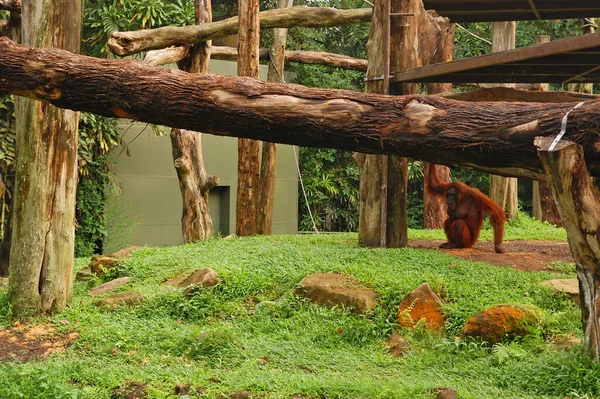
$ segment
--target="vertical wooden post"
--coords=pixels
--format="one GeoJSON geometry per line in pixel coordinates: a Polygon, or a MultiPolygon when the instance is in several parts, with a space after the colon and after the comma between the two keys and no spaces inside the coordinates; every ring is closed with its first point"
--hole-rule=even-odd
{"type": "MultiPolygon", "coordinates": [[[[236,209],[236,234],[242,236],[254,235],[258,233],[257,209],[259,200],[260,170],[260,144],[258,140],[239,138],[238,143],[238,175],[236,209]]],[[[260,35],[259,14],[259,0],[238,0],[239,27],[238,34],[238,76],[259,77],[259,39],[260,35]]]]}
{"type": "MultiPolygon", "coordinates": [[[[359,223],[359,241],[362,246],[371,247],[381,246],[382,241],[381,237],[383,229],[382,224],[382,213],[384,197],[382,197],[382,182],[383,156],[369,154],[355,153],[354,157],[358,165],[360,175],[359,184],[360,200],[359,223]]],[[[384,94],[384,83],[383,79],[385,64],[384,44],[386,9],[387,0],[374,0],[372,19],[367,46],[368,60],[368,69],[366,75],[365,92],[370,93],[384,94]]]]}
{"type": "MultiPolygon", "coordinates": [[[[402,247],[407,245],[408,239],[407,234],[408,230],[406,208],[408,177],[408,160],[404,157],[375,155],[355,154],[360,173],[359,190],[360,194],[359,239],[361,245],[371,247],[379,246],[383,244],[387,247],[402,247]]],[[[433,17],[424,10],[421,0],[393,0],[391,7],[391,14],[414,14],[410,16],[393,15],[390,24],[390,71],[400,71],[418,67],[430,56],[433,17]]],[[[385,0],[376,0],[374,4],[371,28],[367,46],[368,64],[366,92],[384,94],[386,74],[385,70],[386,58],[384,53],[386,36],[385,27],[387,17],[385,0]]],[[[403,84],[394,94],[414,94],[418,92],[419,84],[403,84]]]]}
{"type": "MultiPolygon", "coordinates": [[[[275,193],[277,150],[277,143],[263,142],[260,172],[260,184],[258,208],[258,234],[264,234],[268,235],[272,234],[273,212],[275,193]]],[[[273,39],[270,50],[270,55],[267,80],[273,82],[284,82],[284,72],[285,50],[287,34],[287,29],[283,28],[277,28],[273,30],[273,39]]],[[[278,0],[277,4],[277,8],[288,8],[292,6],[294,0],[278,0]]]]}
{"type": "MultiPolygon", "coordinates": [[[[381,155],[381,202],[380,227],[380,247],[384,248],[387,247],[388,204],[389,161],[389,157],[386,155],[381,155]]],[[[383,19],[384,25],[383,50],[384,54],[383,77],[383,94],[387,95],[389,94],[390,60],[391,20],[391,0],[386,0],[385,2],[384,21],[383,19]]]]}
{"type": "MultiPolygon", "coordinates": [[[[424,202],[424,227],[427,229],[439,229],[443,228],[447,215],[445,198],[430,196],[427,190],[430,163],[425,163],[423,204],[424,202]]],[[[435,47],[432,49],[434,53],[429,63],[432,64],[452,61],[453,57],[455,25],[447,22],[436,25],[437,31],[435,47]]],[[[427,94],[439,94],[452,91],[452,83],[428,83],[427,88],[427,94]]],[[[451,182],[450,175],[450,168],[443,166],[438,166],[436,169],[439,181],[447,183],[451,182]]]]}
{"type": "MultiPolygon", "coordinates": [[[[517,194],[518,188],[518,183],[516,178],[507,178],[494,175],[490,175],[490,197],[501,207],[506,210],[508,219],[513,219],[517,217],[518,211],[518,198],[517,194]]],[[[504,22],[492,22],[492,52],[496,52],[514,49],[515,45],[516,21],[506,21],[504,22]]],[[[505,87],[514,87],[514,84],[504,84],[505,87]]]]}
{"type": "MultiPolygon", "coordinates": [[[[532,188],[532,216],[542,221],[547,221],[558,226],[562,226],[562,222],[560,217],[550,188],[547,182],[541,181],[533,181],[532,188]]],[[[551,39],[549,35],[536,35],[535,40],[536,44],[548,43],[551,39]]],[[[547,91],[550,89],[550,85],[547,83],[542,83],[537,86],[538,90],[547,91]]]]}

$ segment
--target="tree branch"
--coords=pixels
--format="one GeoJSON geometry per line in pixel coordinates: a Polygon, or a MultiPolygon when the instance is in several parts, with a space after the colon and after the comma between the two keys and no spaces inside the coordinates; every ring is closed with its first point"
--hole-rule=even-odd
{"type": "MultiPolygon", "coordinates": [[[[58,49],[36,49],[20,46],[6,38],[0,38],[0,90],[48,102],[60,107],[228,136],[244,137],[295,145],[336,148],[351,151],[400,155],[441,164],[454,165],[510,176],[542,178],[542,166],[533,143],[535,136],[553,136],[559,132],[562,117],[574,107],[574,103],[554,104],[530,103],[466,102],[449,100],[435,96],[384,96],[340,90],[309,88],[297,85],[264,82],[247,78],[190,74],[177,70],[155,68],[133,60],[99,59],[77,55],[58,49]]],[[[565,139],[578,142],[584,149],[588,169],[592,175],[600,176],[600,101],[589,101],[569,114],[565,139]]]]}
{"type": "MultiPolygon", "coordinates": [[[[357,71],[366,72],[367,68],[367,60],[349,57],[333,53],[310,51],[285,51],[285,62],[296,62],[310,64],[317,64],[357,71]]],[[[143,62],[155,66],[178,62],[185,58],[189,52],[186,46],[179,46],[160,50],[153,50],[148,52],[143,62]]],[[[238,56],[237,48],[220,46],[211,46],[211,58],[219,60],[225,60],[236,61],[238,56]]],[[[260,49],[259,55],[260,61],[269,61],[269,49],[260,49]]]]}
{"type": "MultiPolygon", "coordinates": [[[[194,44],[203,41],[219,38],[237,33],[238,27],[238,16],[220,21],[182,27],[167,27],[129,32],[114,32],[109,39],[108,45],[113,53],[121,56],[125,56],[148,50],[161,49],[176,45],[194,44]]],[[[370,22],[371,18],[371,9],[338,10],[331,8],[321,8],[301,6],[287,9],[277,9],[260,12],[260,21],[261,29],[272,28],[307,27],[327,27],[370,22]]]]}

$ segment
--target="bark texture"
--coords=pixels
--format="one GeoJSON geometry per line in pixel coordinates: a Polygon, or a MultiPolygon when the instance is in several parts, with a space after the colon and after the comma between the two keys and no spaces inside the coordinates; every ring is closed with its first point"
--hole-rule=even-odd
{"type": "Polygon", "coordinates": [[[600,362],[600,197],[598,189],[593,183],[586,169],[586,164],[581,146],[569,141],[561,141],[553,152],[548,150],[553,138],[539,138],[536,142],[548,182],[552,190],[560,215],[568,234],[570,248],[576,263],[577,274],[579,282],[580,300],[582,311],[582,322],[585,335],[584,344],[586,351],[593,360],[600,362]]]}
{"type": "MultiPolygon", "coordinates": [[[[490,179],[490,189],[489,195],[501,208],[505,209],[508,220],[517,218],[518,210],[518,200],[517,196],[518,188],[518,181],[514,178],[508,178],[491,174],[490,179]]],[[[516,21],[507,21],[505,22],[492,22],[492,52],[497,52],[514,49],[516,37],[516,21]]],[[[505,87],[514,87],[514,84],[506,84],[505,87]]]]}
{"type": "MultiPolygon", "coordinates": [[[[236,213],[236,234],[240,236],[246,236],[258,234],[258,205],[260,193],[260,141],[241,137],[238,141],[238,171],[236,213]]],[[[239,18],[238,45],[238,64],[237,68],[238,76],[245,76],[258,79],[259,75],[259,43],[260,35],[259,0],[238,0],[239,18]]]]}
{"type": "MultiPolygon", "coordinates": [[[[258,233],[272,235],[273,213],[275,194],[277,156],[277,144],[272,142],[263,142],[260,175],[260,193],[258,207],[258,233]]],[[[270,60],[268,70],[267,81],[284,83],[284,70],[285,48],[287,33],[287,29],[281,28],[277,28],[273,30],[273,39],[270,51],[270,60]]],[[[277,9],[288,8],[292,6],[294,0],[278,0],[277,5],[277,9]]]]}
{"type": "MultiPolygon", "coordinates": [[[[430,164],[426,164],[424,174],[424,188],[423,192],[424,214],[424,227],[427,229],[440,229],[444,227],[444,222],[448,218],[445,200],[443,197],[435,197],[431,195],[427,189],[429,181],[429,170],[430,164]]],[[[455,25],[442,20],[437,23],[437,37],[433,53],[428,63],[433,64],[453,61],[455,25]]],[[[427,88],[427,94],[440,94],[452,91],[452,83],[428,83],[427,88]]],[[[445,183],[450,183],[450,168],[440,166],[436,168],[438,181],[445,183]]]]}
{"type": "MultiPolygon", "coordinates": [[[[394,157],[382,158],[366,155],[356,155],[360,171],[360,197],[359,240],[363,246],[376,246],[382,243],[389,247],[401,247],[407,244],[406,198],[408,177],[408,160],[394,157]],[[382,219],[386,222],[385,228],[381,229],[382,219]],[[382,195],[388,200],[382,204],[382,195]],[[384,230],[386,235],[382,237],[384,230]]],[[[390,70],[399,71],[419,67],[433,58],[432,51],[442,25],[447,24],[447,20],[438,18],[436,14],[424,11],[421,1],[415,0],[392,1],[391,13],[415,13],[410,17],[393,17],[390,29],[390,70]]],[[[373,9],[373,19],[368,44],[369,62],[366,90],[371,93],[384,93],[384,82],[375,78],[384,75],[385,58],[383,50],[386,33],[383,29],[386,17],[385,8],[385,1],[377,1],[373,9]]],[[[418,84],[396,84],[389,89],[392,94],[413,94],[418,92],[418,84]]]]}
{"type": "MultiPolygon", "coordinates": [[[[549,222],[557,226],[562,226],[562,222],[553,198],[552,192],[547,182],[543,181],[533,181],[532,188],[532,216],[540,220],[549,222]]],[[[572,95],[567,92],[549,92],[551,86],[547,83],[538,83],[536,89],[541,91],[539,93],[562,95],[562,98],[568,98],[572,95]]],[[[552,38],[548,35],[536,35],[535,40],[536,44],[548,43],[552,38]]],[[[577,98],[577,96],[572,96],[575,98],[571,101],[583,101],[590,100],[590,98],[577,98]]]]}
{"type": "MultiPolygon", "coordinates": [[[[323,65],[345,69],[366,72],[367,66],[367,60],[350,57],[332,53],[312,51],[288,51],[285,51],[285,61],[302,63],[323,65]]],[[[149,64],[155,66],[178,62],[188,56],[188,46],[177,46],[159,50],[153,50],[148,52],[144,58],[144,62],[149,64]]],[[[211,58],[221,60],[237,61],[238,57],[237,48],[221,46],[211,46],[211,58]]],[[[270,61],[270,49],[259,49],[259,59],[262,61],[270,61]]]]}
{"type": "Polygon", "coordinates": [[[213,230],[213,225],[209,210],[209,192],[211,188],[217,185],[219,181],[218,177],[207,174],[204,167],[202,153],[201,136],[198,132],[176,129],[172,129],[171,133],[172,149],[174,164],[178,177],[183,202],[182,225],[183,241],[189,243],[210,238],[213,230]]]}
{"type": "MultiPolygon", "coordinates": [[[[381,246],[384,242],[387,246],[387,237],[381,237],[387,226],[382,228],[382,218],[387,219],[387,216],[382,217],[382,213],[387,211],[387,156],[362,153],[355,153],[354,157],[359,169],[359,191],[360,195],[358,235],[360,244],[366,247],[374,247],[381,246]],[[385,171],[386,177],[382,177],[385,171]]],[[[374,93],[383,94],[385,89],[383,79],[375,80],[375,78],[383,76],[386,62],[384,46],[386,5],[386,0],[379,0],[374,3],[371,26],[367,45],[368,61],[368,68],[366,74],[366,82],[365,87],[366,93],[374,93]]]]}
{"type": "MultiPolygon", "coordinates": [[[[6,213],[6,219],[4,222],[4,232],[0,246],[0,276],[8,276],[10,261],[10,252],[12,236],[12,225],[13,205],[14,203],[10,197],[6,195],[3,196],[4,204],[8,210],[6,213]]],[[[10,37],[17,42],[21,42],[21,17],[20,12],[11,12],[9,16],[9,22],[8,26],[10,31],[10,37]]],[[[7,176],[13,183],[9,185],[15,188],[14,180],[14,172],[12,178],[7,176]]]]}
{"type": "MultiPolygon", "coordinates": [[[[0,38],[0,90],[45,101],[63,108],[88,111],[101,115],[126,118],[220,135],[253,138],[287,144],[330,148],[369,153],[394,154],[447,165],[455,165],[508,176],[545,179],[533,141],[536,136],[555,136],[565,113],[574,108],[574,103],[555,104],[531,103],[466,102],[445,99],[438,96],[409,95],[395,97],[339,90],[307,88],[299,85],[270,83],[248,78],[193,74],[171,69],[155,68],[133,60],[99,59],[81,56],[57,49],[34,49],[21,46],[5,38],[0,38]]],[[[583,145],[588,169],[593,176],[600,176],[600,101],[590,101],[569,113],[565,138],[583,145]]]]}
{"type": "MultiPolygon", "coordinates": [[[[114,32],[111,36],[108,43],[112,52],[121,56],[131,55],[139,52],[165,48],[175,45],[187,45],[227,36],[238,33],[238,16],[220,21],[200,25],[180,27],[168,27],[130,32],[114,32]]],[[[301,6],[283,10],[270,10],[260,13],[260,28],[266,29],[271,28],[310,27],[328,27],[368,22],[371,18],[371,9],[338,10],[331,8],[321,8],[301,6]]],[[[243,18],[248,17],[240,10],[239,15],[243,18]]]]}
{"type": "MultiPolygon", "coordinates": [[[[213,231],[213,225],[209,210],[209,190],[219,183],[218,177],[209,175],[205,170],[202,153],[201,134],[197,132],[174,128],[171,132],[172,153],[174,164],[177,174],[182,197],[182,234],[184,243],[189,243],[210,238],[213,231]]],[[[179,67],[183,70],[193,73],[208,73],[209,69],[211,42],[205,41],[188,47],[186,52],[188,56],[180,60],[179,67]]],[[[210,0],[195,0],[195,13],[196,23],[205,23],[210,22],[212,13],[210,0]]]]}
{"type": "MultiPolygon", "coordinates": [[[[77,179],[77,147],[78,113],[29,99],[19,98],[15,100],[17,126],[16,181],[13,218],[13,229],[10,258],[10,298],[14,318],[33,313],[61,311],[72,295],[74,256],[75,198],[77,179]]],[[[79,51],[81,22],[81,4],[79,0],[69,0],[49,3],[41,0],[35,0],[24,3],[22,10],[22,40],[25,45],[36,47],[58,46],[74,52],[79,51]]]]}

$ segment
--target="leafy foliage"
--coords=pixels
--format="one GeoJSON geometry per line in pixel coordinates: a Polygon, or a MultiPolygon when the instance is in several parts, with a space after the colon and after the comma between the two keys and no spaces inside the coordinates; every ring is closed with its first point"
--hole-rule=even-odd
{"type": "Polygon", "coordinates": [[[107,153],[118,144],[118,130],[116,126],[116,120],[82,112],[80,119],[79,130],[78,163],[79,179],[77,190],[76,214],[77,224],[75,244],[75,252],[77,256],[89,256],[102,251],[102,241],[106,233],[106,221],[104,213],[104,206],[111,175],[111,161],[107,153]]]}
{"type": "Polygon", "coordinates": [[[84,10],[83,48],[86,54],[98,57],[107,57],[109,53],[108,44],[108,39],[114,31],[130,31],[142,29],[155,28],[167,25],[183,26],[192,24],[194,20],[194,13],[193,2],[185,0],[91,0],[86,3],[84,10]]]}
{"type": "MultiPolygon", "coordinates": [[[[350,153],[331,149],[300,148],[301,171],[308,203],[311,209],[317,229],[321,231],[355,231],[358,224],[358,168],[350,153]]],[[[308,231],[313,230],[312,221],[301,191],[301,199],[299,203],[300,229],[308,231]]]]}
{"type": "MultiPolygon", "coordinates": [[[[323,231],[355,231],[358,226],[359,203],[358,198],[358,168],[350,153],[338,150],[326,149],[302,148],[300,152],[300,167],[308,202],[307,204],[300,189],[299,197],[299,229],[307,231],[314,230],[307,207],[312,209],[317,229],[323,231]]],[[[321,29],[311,29],[293,28],[289,30],[287,48],[293,50],[327,51],[366,59],[366,43],[368,35],[368,25],[363,24],[321,29]]],[[[364,91],[364,74],[356,71],[349,71],[338,68],[304,64],[293,64],[296,74],[295,82],[309,87],[336,88],[364,91]]],[[[312,6],[332,6],[340,8],[357,8],[365,3],[361,1],[324,1],[295,2],[296,5],[308,4],[312,6]]]]}

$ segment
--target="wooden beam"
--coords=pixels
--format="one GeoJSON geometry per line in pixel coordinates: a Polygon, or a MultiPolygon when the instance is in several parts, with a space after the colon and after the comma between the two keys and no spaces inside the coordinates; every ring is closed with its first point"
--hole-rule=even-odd
{"type": "MultiPolygon", "coordinates": [[[[193,74],[171,69],[155,68],[134,60],[99,59],[77,55],[59,49],[37,49],[21,46],[5,38],[0,38],[0,90],[48,102],[60,107],[228,136],[245,137],[288,144],[335,148],[351,151],[399,155],[436,163],[471,168],[486,172],[518,177],[543,178],[542,169],[533,140],[537,136],[553,136],[558,133],[563,115],[574,107],[574,103],[556,104],[528,103],[464,102],[424,95],[392,96],[374,95],[341,90],[309,88],[297,85],[270,83],[248,78],[193,74]]],[[[577,141],[583,146],[589,171],[593,176],[600,176],[600,101],[590,101],[570,113],[565,138],[577,141]]]]}
{"type": "MultiPolygon", "coordinates": [[[[474,57],[462,60],[431,65],[403,72],[399,72],[393,73],[392,81],[397,82],[416,82],[439,76],[462,73],[467,74],[471,71],[481,68],[490,67],[505,64],[510,64],[528,60],[534,58],[549,56],[561,53],[577,51],[600,46],[600,33],[572,37],[543,44],[536,45],[474,57]]],[[[437,80],[444,81],[444,78],[437,80]]]]}
{"type": "MultiPolygon", "coordinates": [[[[234,34],[238,32],[238,16],[221,21],[182,27],[166,27],[128,32],[113,32],[108,42],[109,47],[113,53],[122,56],[132,55],[138,52],[166,48],[175,45],[194,44],[203,41],[210,40],[234,34]]],[[[370,8],[345,10],[339,10],[331,8],[325,8],[298,6],[287,9],[277,9],[260,12],[260,29],[273,28],[308,27],[318,28],[370,22],[372,12],[370,8]]]]}
{"type": "Polygon", "coordinates": [[[563,103],[568,102],[593,101],[600,99],[599,95],[586,94],[570,92],[562,92],[530,91],[520,90],[512,88],[499,87],[493,88],[485,88],[473,91],[456,93],[445,92],[441,95],[445,98],[464,101],[496,101],[521,102],[563,103]]]}
{"type": "MultiPolygon", "coordinates": [[[[287,50],[285,53],[285,61],[321,65],[365,72],[367,68],[367,60],[349,57],[333,53],[310,51],[293,51],[287,50]]],[[[143,62],[155,66],[171,63],[175,63],[185,58],[188,51],[186,46],[180,46],[159,50],[153,50],[148,52],[143,62]]],[[[238,53],[237,48],[221,46],[211,46],[211,58],[219,60],[224,60],[237,61],[238,53]]],[[[270,57],[268,49],[260,49],[258,58],[262,61],[268,61],[270,57]]]]}

